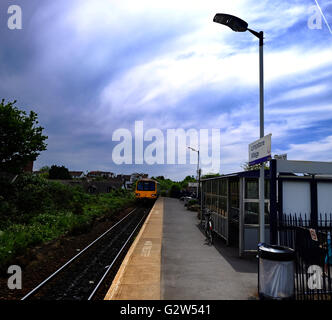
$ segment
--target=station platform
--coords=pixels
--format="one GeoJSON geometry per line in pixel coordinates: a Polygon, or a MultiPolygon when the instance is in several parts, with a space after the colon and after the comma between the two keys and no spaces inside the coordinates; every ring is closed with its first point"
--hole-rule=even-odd
{"type": "Polygon", "coordinates": [[[188,211],[181,200],[169,198],[158,198],[148,217],[126,256],[104,299],[109,300],[240,300],[255,299],[257,292],[257,261],[255,257],[240,258],[236,249],[227,247],[222,239],[217,239],[214,246],[205,245],[205,237],[198,227],[197,212],[188,211]]]}

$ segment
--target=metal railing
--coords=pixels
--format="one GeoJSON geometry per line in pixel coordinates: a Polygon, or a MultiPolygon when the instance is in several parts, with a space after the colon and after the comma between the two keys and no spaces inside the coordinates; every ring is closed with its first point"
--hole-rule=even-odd
{"type": "Polygon", "coordinates": [[[331,242],[332,226],[332,222],[331,215],[324,214],[319,216],[318,221],[312,221],[305,215],[283,215],[279,221],[278,226],[278,230],[279,244],[295,249],[296,253],[295,283],[296,299],[301,300],[332,300],[332,246],[331,242]]]}

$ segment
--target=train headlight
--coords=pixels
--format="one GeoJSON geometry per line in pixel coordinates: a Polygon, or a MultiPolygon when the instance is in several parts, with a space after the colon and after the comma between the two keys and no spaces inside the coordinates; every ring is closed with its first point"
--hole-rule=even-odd
{"type": "Polygon", "coordinates": [[[134,194],[137,196],[140,196],[140,194],[138,193],[134,194]]]}
{"type": "Polygon", "coordinates": [[[155,194],[151,194],[152,197],[155,197],[157,195],[155,194]]]}

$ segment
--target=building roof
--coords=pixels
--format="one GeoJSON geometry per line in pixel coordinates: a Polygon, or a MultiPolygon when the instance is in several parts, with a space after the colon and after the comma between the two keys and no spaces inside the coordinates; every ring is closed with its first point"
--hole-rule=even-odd
{"type": "Polygon", "coordinates": [[[69,174],[73,176],[79,176],[83,174],[85,172],[81,171],[69,171],[69,174]]]}
{"type": "Polygon", "coordinates": [[[88,176],[90,174],[91,176],[91,174],[95,175],[110,174],[114,174],[112,172],[98,171],[90,171],[89,173],[88,171],[88,176]]]}
{"type": "MultiPolygon", "coordinates": [[[[245,171],[227,174],[222,175],[205,179],[201,179],[201,181],[216,180],[233,177],[242,177],[251,178],[255,178],[259,177],[260,173],[260,170],[248,170],[250,171],[245,171]]],[[[264,170],[265,174],[265,178],[269,178],[270,176],[270,172],[269,168],[264,170]]]]}
{"type": "Polygon", "coordinates": [[[130,180],[131,176],[132,175],[127,175],[124,174],[120,175],[117,176],[121,176],[119,177],[124,178],[126,180],[130,180]]]}

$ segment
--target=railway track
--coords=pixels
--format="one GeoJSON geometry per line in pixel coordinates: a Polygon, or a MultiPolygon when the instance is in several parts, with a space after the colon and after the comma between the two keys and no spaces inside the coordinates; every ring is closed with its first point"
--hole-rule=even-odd
{"type": "Polygon", "coordinates": [[[152,207],[139,207],[133,210],[118,222],[83,249],[76,255],[22,298],[21,300],[85,300],[102,299],[111,283],[126,253],[145,220],[151,208],[152,207]]]}

